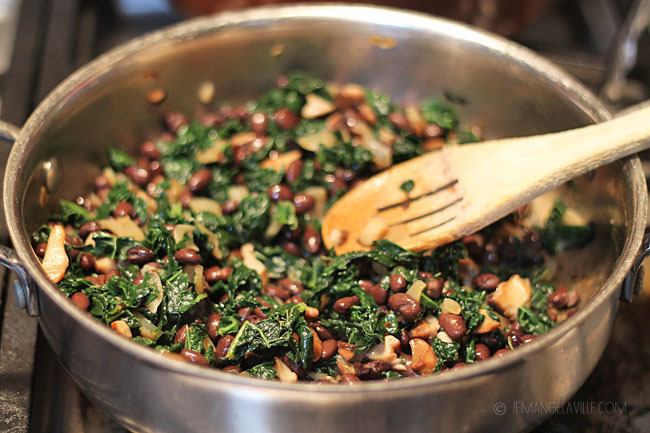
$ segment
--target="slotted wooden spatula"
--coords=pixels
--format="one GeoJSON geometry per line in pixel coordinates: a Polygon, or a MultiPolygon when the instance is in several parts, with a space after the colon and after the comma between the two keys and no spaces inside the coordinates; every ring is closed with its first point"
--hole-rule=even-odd
{"type": "Polygon", "coordinates": [[[348,192],[327,213],[323,221],[322,230],[323,241],[328,248],[335,247],[337,254],[358,250],[368,249],[374,239],[388,239],[407,249],[418,251],[435,247],[472,233],[498,220],[545,192],[575,177],[620,158],[650,147],[650,107],[645,107],[606,122],[563,132],[518,138],[494,140],[465,145],[448,145],[438,150],[396,165],[376,175],[348,192]],[[406,181],[414,187],[407,194],[401,187],[406,181]]]}

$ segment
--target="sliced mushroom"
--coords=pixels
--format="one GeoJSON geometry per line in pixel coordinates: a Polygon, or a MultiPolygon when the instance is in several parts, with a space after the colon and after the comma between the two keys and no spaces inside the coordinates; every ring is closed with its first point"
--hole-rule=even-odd
{"type": "Polygon", "coordinates": [[[251,269],[255,270],[260,276],[262,280],[262,285],[265,286],[268,284],[268,276],[265,265],[260,261],[259,261],[255,255],[255,251],[253,243],[247,243],[242,245],[240,250],[241,252],[244,265],[251,269]]]}
{"type": "Polygon", "coordinates": [[[484,309],[479,309],[479,313],[484,316],[484,318],[480,325],[476,328],[475,333],[480,334],[492,332],[501,326],[501,322],[492,318],[489,314],[488,310],[484,309]]]}
{"type": "Polygon", "coordinates": [[[411,367],[416,371],[423,375],[428,375],[432,373],[436,367],[437,359],[432,347],[427,341],[419,338],[413,338],[408,342],[411,348],[412,356],[411,367]]]}
{"type": "Polygon", "coordinates": [[[394,336],[389,334],[384,337],[384,342],[374,346],[367,352],[366,357],[373,361],[383,361],[391,363],[397,359],[397,352],[400,347],[400,341],[394,336]]]}
{"type": "Polygon", "coordinates": [[[420,338],[426,340],[430,340],[434,338],[440,329],[440,325],[438,320],[434,315],[428,314],[424,319],[420,321],[413,327],[409,333],[411,338],[420,338]]]}
{"type": "Polygon", "coordinates": [[[241,132],[233,135],[230,139],[231,145],[234,147],[238,147],[250,143],[256,139],[257,135],[253,132],[241,132]]]}
{"type": "Polygon", "coordinates": [[[301,112],[302,117],[309,119],[315,119],[321,117],[330,113],[334,111],[335,105],[331,102],[315,94],[311,93],[305,96],[306,100],[306,104],[302,107],[301,112]]]}
{"type": "Polygon", "coordinates": [[[121,216],[123,217],[111,218],[98,221],[99,226],[104,230],[108,230],[118,237],[131,237],[137,241],[145,241],[145,236],[141,228],[128,216],[121,216]]]}
{"type": "Polygon", "coordinates": [[[508,281],[500,283],[492,294],[487,297],[487,302],[511,320],[516,320],[519,307],[529,305],[531,297],[531,289],[530,280],[521,278],[521,276],[514,274],[508,281]]]}
{"type": "Polygon", "coordinates": [[[52,226],[48,240],[46,250],[41,265],[47,277],[51,282],[56,283],[60,282],[64,276],[69,264],[69,259],[65,247],[65,239],[66,235],[65,230],[62,225],[56,225],[52,226]]]}

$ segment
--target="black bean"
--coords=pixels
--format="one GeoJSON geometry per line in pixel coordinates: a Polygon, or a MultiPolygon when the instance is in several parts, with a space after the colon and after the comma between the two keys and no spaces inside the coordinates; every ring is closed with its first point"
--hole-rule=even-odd
{"type": "Polygon", "coordinates": [[[426,280],[425,295],[433,299],[438,299],[442,296],[443,286],[443,282],[436,278],[430,278],[426,280]]]}

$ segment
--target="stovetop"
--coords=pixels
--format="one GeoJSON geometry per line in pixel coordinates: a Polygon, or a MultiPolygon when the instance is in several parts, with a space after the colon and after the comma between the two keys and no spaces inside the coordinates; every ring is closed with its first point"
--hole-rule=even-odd
{"type": "MultiPolygon", "coordinates": [[[[17,29],[11,66],[5,74],[0,71],[0,119],[21,125],[43,97],[72,71],[101,53],[137,35],[178,22],[184,18],[173,10],[165,0],[0,0],[0,21],[5,3],[19,2],[17,29]]],[[[12,276],[0,267],[0,431],[14,433],[68,432],[73,433],[125,433],[124,429],[86,400],[58,362],[34,320],[29,318],[15,306],[10,291],[12,276]]],[[[533,431],[537,433],[592,432],[620,432],[633,433],[650,431],[650,334],[644,325],[650,316],[650,280],[646,280],[642,294],[631,303],[620,305],[612,337],[599,364],[571,401],[533,431]]],[[[598,93],[602,93],[603,84],[611,75],[612,42],[626,24],[625,15],[637,5],[650,3],[642,0],[554,0],[537,21],[512,37],[555,61],[598,93]]],[[[619,82],[620,98],[610,101],[613,109],[623,108],[648,98],[650,94],[650,35],[642,32],[635,59],[619,82]]],[[[0,221],[0,243],[8,244],[4,221],[0,221]]],[[[0,146],[0,158],[6,159],[9,146],[0,146]]],[[[628,40],[628,54],[635,54],[628,40]]]]}

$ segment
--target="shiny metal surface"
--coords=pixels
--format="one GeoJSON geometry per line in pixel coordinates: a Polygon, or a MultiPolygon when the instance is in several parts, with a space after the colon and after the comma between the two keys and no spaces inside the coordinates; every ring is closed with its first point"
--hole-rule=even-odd
{"type": "Polygon", "coordinates": [[[40,287],[41,327],[61,361],[91,400],[136,432],[272,431],[293,432],[424,431],[520,431],[541,420],[542,413],[513,413],[501,417],[493,410],[497,402],[511,407],[516,402],[564,402],[577,390],[596,364],[611,332],[621,283],[640,246],[646,215],[646,189],[639,161],[633,157],[602,168],[559,192],[564,200],[596,223],[597,237],[588,248],[559,258],[556,282],[575,286],[585,301],[583,307],[560,327],[503,359],[429,377],[351,387],[266,382],[202,368],[168,359],[121,337],[77,309],[45,278],[29,243],[29,233],[47,218],[38,202],[38,193],[44,184],[43,162],[56,155],[62,160],[62,185],[48,200],[50,210],[61,197],[72,198],[90,185],[108,146],[131,148],[160,128],[160,114],[172,108],[192,113],[200,110],[195,91],[205,79],[215,82],[218,100],[242,101],[269,87],[278,74],[298,69],[340,82],[356,82],[384,90],[399,101],[414,101],[430,95],[453,95],[461,118],[484,129],[487,137],[522,135],[564,129],[608,118],[609,114],[592,95],[549,63],[517,45],[464,26],[418,14],[371,7],[318,5],[255,9],[200,19],[139,39],[113,51],[74,74],[50,94],[27,121],[11,153],[5,178],[4,212],[17,255],[40,287]],[[153,88],[163,88],[168,95],[162,106],[147,105],[143,95],[153,88]],[[395,41],[391,50],[376,41],[395,41]]]}

